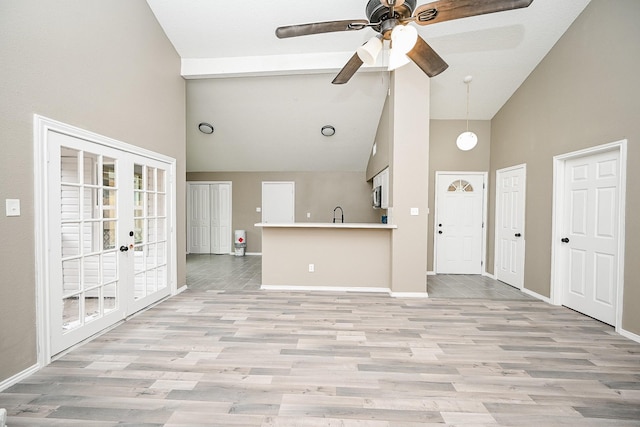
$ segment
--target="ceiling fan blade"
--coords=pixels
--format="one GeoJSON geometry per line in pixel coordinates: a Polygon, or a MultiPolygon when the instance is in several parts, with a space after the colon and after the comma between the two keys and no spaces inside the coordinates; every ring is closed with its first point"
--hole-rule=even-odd
{"type": "Polygon", "coordinates": [[[340,21],[332,21],[302,24],[278,27],[276,30],[276,36],[281,39],[286,38],[308,35],[333,32],[348,31],[359,30],[365,28],[370,22],[366,20],[342,20],[340,21]]]}
{"type": "Polygon", "coordinates": [[[418,25],[427,25],[457,19],[491,13],[498,12],[527,7],[531,4],[533,0],[439,0],[419,6],[415,11],[413,17],[415,21],[418,25]]]}
{"type": "Polygon", "coordinates": [[[439,74],[448,68],[448,64],[429,46],[427,42],[419,36],[415,45],[407,54],[410,59],[430,77],[433,77],[439,74]]]}
{"type": "Polygon", "coordinates": [[[357,53],[355,53],[337,75],[332,82],[332,84],[344,84],[348,82],[351,78],[363,64],[363,61],[359,57],[357,53]]]}

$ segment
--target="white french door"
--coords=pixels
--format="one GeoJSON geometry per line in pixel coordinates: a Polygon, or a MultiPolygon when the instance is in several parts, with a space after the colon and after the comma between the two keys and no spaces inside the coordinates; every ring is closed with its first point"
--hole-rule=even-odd
{"type": "Polygon", "coordinates": [[[485,173],[454,173],[436,172],[436,204],[435,227],[435,266],[437,274],[482,274],[483,255],[484,189],[485,173]]]}
{"type": "Polygon", "coordinates": [[[46,194],[48,215],[47,236],[49,277],[47,295],[50,354],[54,355],[103,330],[129,315],[170,294],[170,262],[169,174],[171,164],[62,133],[48,131],[46,140],[48,153],[46,194]]]}
{"type": "Polygon", "coordinates": [[[524,275],[525,245],[525,201],[526,179],[526,164],[496,171],[496,228],[495,261],[494,271],[497,279],[519,289],[523,289],[524,275]]]}

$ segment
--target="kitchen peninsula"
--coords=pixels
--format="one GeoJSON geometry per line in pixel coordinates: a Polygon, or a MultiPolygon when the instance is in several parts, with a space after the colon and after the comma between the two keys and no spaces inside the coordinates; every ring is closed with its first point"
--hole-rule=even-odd
{"type": "Polygon", "coordinates": [[[392,230],[398,226],[385,224],[361,223],[291,223],[285,224],[259,223],[255,226],[262,228],[262,287],[266,289],[294,289],[351,290],[389,292],[391,288],[391,258],[392,230]]]}

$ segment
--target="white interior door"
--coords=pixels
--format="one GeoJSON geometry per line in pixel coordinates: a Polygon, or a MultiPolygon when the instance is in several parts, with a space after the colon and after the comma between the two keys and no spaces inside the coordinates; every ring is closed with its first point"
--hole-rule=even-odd
{"type": "Polygon", "coordinates": [[[188,196],[189,200],[188,208],[189,222],[188,226],[189,234],[189,253],[211,253],[211,230],[210,189],[208,184],[189,184],[189,192],[188,196]]]}
{"type": "Polygon", "coordinates": [[[495,264],[494,268],[497,279],[519,289],[523,289],[524,275],[525,245],[525,201],[526,179],[526,164],[496,171],[496,227],[495,264]]]}
{"type": "Polygon", "coordinates": [[[190,253],[223,254],[231,254],[232,242],[232,189],[232,184],[228,182],[210,182],[206,183],[188,183],[188,228],[189,232],[188,243],[190,253]]]}
{"type": "Polygon", "coordinates": [[[107,146],[49,130],[47,138],[49,161],[47,165],[47,195],[48,231],[46,242],[48,249],[48,304],[51,354],[56,354],[110,326],[130,314],[169,294],[169,195],[167,185],[170,165],[107,146]]]}
{"type": "Polygon", "coordinates": [[[262,223],[293,223],[295,220],[295,182],[262,182],[262,223]]]}
{"type": "Polygon", "coordinates": [[[484,178],[484,174],[456,174],[436,173],[436,195],[435,240],[436,274],[482,274],[482,266],[484,178]]]}
{"type": "Polygon", "coordinates": [[[229,254],[231,251],[231,183],[210,184],[211,200],[211,253],[218,254],[229,254]]]}
{"type": "Polygon", "coordinates": [[[619,151],[616,150],[565,161],[564,186],[564,210],[560,230],[560,266],[562,270],[563,296],[562,300],[564,305],[609,324],[615,325],[618,276],[618,229],[620,186],[620,164],[619,151]]]}

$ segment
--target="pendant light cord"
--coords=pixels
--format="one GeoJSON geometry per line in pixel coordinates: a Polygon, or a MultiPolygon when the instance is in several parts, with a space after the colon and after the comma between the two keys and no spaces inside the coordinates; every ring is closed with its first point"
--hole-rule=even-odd
{"type": "Polygon", "coordinates": [[[470,82],[467,82],[467,95],[466,114],[466,123],[467,133],[469,130],[469,106],[470,82]]]}

